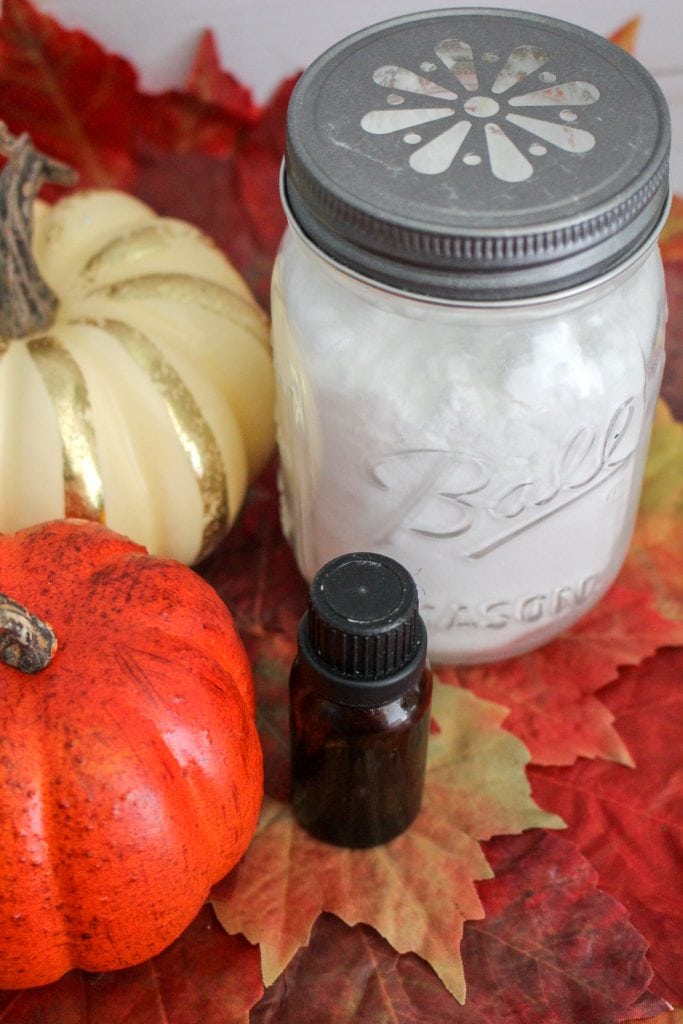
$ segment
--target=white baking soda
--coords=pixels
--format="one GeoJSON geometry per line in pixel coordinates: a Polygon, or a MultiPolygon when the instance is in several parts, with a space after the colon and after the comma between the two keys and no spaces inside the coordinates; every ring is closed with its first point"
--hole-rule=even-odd
{"type": "Polygon", "coordinates": [[[504,657],[537,646],[574,622],[605,592],[620,568],[632,532],[651,420],[663,364],[663,276],[656,248],[611,278],[564,297],[479,307],[416,300],[357,280],[334,267],[290,230],[276,265],[273,293],[274,345],[279,388],[278,425],[282,472],[282,518],[301,570],[308,579],[330,558],[354,549],[384,552],[405,565],[417,580],[432,660],[469,662],[504,657]]]}

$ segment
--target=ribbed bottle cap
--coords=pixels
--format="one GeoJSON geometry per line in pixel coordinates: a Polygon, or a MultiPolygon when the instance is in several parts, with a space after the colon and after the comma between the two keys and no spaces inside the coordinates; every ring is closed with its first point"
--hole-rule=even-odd
{"type": "Polygon", "coordinates": [[[404,566],[384,555],[366,552],[355,552],[340,556],[327,563],[316,575],[310,589],[308,613],[303,618],[299,634],[300,655],[312,666],[322,681],[322,687],[330,698],[359,706],[370,706],[391,699],[405,689],[423,669],[426,655],[426,631],[418,612],[418,594],[414,581],[404,566]]]}
{"type": "Polygon", "coordinates": [[[590,31],[553,18],[516,11],[477,7],[416,13],[374,25],[343,40],[317,59],[301,78],[290,100],[283,195],[293,223],[325,254],[357,274],[405,291],[459,301],[517,300],[573,287],[612,271],[654,236],[667,204],[670,122],[666,101],[652,76],[624,50],[590,31]]]}

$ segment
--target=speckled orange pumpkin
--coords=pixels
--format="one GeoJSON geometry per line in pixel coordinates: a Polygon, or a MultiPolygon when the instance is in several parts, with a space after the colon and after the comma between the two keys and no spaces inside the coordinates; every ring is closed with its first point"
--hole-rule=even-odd
{"type": "Polygon", "coordinates": [[[167,946],[194,917],[213,884],[233,866],[245,850],[255,828],[262,795],[262,757],[254,722],[254,698],[250,666],[228,611],[214,591],[193,572],[178,563],[149,556],[143,548],[94,523],[56,522],[0,538],[0,590],[52,626],[59,645],[49,665],[32,675],[0,663],[0,988],[45,984],[75,966],[99,972],[140,962],[167,946]]]}

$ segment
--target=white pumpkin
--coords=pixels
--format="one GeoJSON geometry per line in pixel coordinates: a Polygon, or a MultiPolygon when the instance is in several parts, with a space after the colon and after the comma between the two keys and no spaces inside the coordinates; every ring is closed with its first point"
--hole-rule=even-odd
{"type": "Polygon", "coordinates": [[[145,203],[117,191],[85,191],[72,194],[51,207],[37,200],[34,205],[33,255],[41,277],[59,301],[51,324],[20,337],[0,337],[0,532],[11,533],[40,521],[73,516],[95,519],[145,545],[153,553],[192,563],[207,554],[226,532],[238,512],[248,483],[262,468],[274,448],[274,387],[267,320],[237,272],[205,234],[181,221],[157,216],[145,203]]]}

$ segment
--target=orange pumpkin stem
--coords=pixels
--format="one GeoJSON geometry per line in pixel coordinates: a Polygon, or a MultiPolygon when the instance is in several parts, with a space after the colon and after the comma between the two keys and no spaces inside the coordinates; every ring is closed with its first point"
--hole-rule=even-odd
{"type": "Polygon", "coordinates": [[[57,648],[57,640],[54,632],[49,625],[30,613],[25,607],[0,592],[0,661],[25,673],[35,673],[46,667],[51,660],[57,648]]]}
{"type": "Polygon", "coordinates": [[[46,181],[65,185],[74,184],[76,174],[70,167],[37,151],[26,133],[14,137],[0,121],[0,153],[7,157],[7,162],[0,175],[0,337],[7,339],[25,336],[43,330],[52,324],[58,303],[57,298],[41,277],[32,252],[33,204],[42,183],[46,181]]]}

